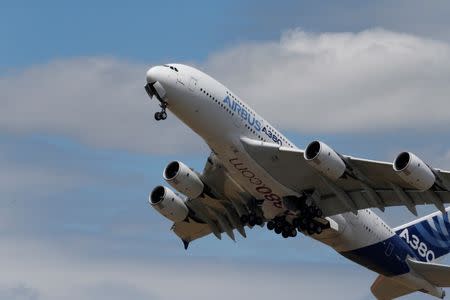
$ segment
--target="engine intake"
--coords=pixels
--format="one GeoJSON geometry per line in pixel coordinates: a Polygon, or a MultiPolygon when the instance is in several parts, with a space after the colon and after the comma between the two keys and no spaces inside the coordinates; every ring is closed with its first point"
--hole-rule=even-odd
{"type": "Polygon", "coordinates": [[[174,161],[169,163],[163,172],[163,176],[167,183],[168,183],[179,192],[193,199],[199,197],[204,191],[205,187],[203,183],[197,174],[183,163],[178,161],[174,161]]]}
{"type": "Polygon", "coordinates": [[[312,141],[307,147],[304,153],[304,157],[307,163],[324,175],[333,180],[339,179],[344,173],[346,169],[346,165],[340,156],[330,147],[324,143],[319,141],[312,141]]]}
{"type": "Polygon", "coordinates": [[[429,189],[435,184],[436,178],[432,170],[419,158],[411,152],[402,152],[395,159],[393,164],[393,168],[402,179],[409,184],[418,190],[424,191],[429,189]]]}
{"type": "Polygon", "coordinates": [[[175,222],[180,222],[186,219],[189,212],[188,208],[182,199],[171,190],[163,186],[157,186],[152,191],[149,196],[149,202],[152,207],[165,217],[175,222]]]}

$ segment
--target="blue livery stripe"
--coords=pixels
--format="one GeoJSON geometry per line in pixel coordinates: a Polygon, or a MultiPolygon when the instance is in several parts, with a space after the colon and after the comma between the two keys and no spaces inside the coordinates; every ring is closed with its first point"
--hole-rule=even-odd
{"type": "Polygon", "coordinates": [[[397,234],[403,239],[416,254],[421,261],[432,261],[446,254],[450,253],[450,228],[449,213],[447,212],[444,214],[440,213],[431,215],[417,223],[415,223],[397,230],[397,234]]]}
{"type": "Polygon", "coordinates": [[[395,276],[407,273],[410,271],[409,267],[406,262],[406,257],[417,258],[417,256],[414,252],[398,235],[395,235],[384,241],[361,248],[340,253],[345,257],[373,271],[386,276],[395,276]]]}

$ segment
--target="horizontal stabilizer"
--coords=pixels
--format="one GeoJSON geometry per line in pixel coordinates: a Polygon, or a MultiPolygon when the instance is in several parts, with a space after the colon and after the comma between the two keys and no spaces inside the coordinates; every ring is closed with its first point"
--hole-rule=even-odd
{"type": "Polygon", "coordinates": [[[438,264],[422,262],[417,261],[408,259],[408,263],[412,270],[413,270],[420,275],[429,282],[439,287],[450,287],[450,266],[438,264]]]}
{"type": "Polygon", "coordinates": [[[371,288],[371,290],[375,297],[379,300],[389,300],[393,299],[415,292],[416,290],[410,288],[403,285],[399,283],[393,279],[380,275],[376,279],[371,288]]]}

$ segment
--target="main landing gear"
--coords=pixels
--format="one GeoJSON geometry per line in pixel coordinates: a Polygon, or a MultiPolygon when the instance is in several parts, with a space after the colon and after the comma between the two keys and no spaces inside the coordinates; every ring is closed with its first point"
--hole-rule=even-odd
{"type": "Polygon", "coordinates": [[[161,120],[165,120],[167,118],[167,114],[166,110],[167,106],[167,102],[162,101],[160,105],[161,109],[161,111],[160,112],[156,112],[154,115],[155,120],[159,121],[161,120]]]}
{"type": "Polygon", "coordinates": [[[317,234],[321,234],[325,226],[314,218],[321,218],[323,214],[321,210],[317,207],[313,205],[302,207],[296,217],[289,222],[285,216],[279,216],[267,222],[267,229],[273,231],[277,234],[282,234],[283,238],[295,237],[297,235],[297,231],[306,234],[310,235],[317,234]]]}

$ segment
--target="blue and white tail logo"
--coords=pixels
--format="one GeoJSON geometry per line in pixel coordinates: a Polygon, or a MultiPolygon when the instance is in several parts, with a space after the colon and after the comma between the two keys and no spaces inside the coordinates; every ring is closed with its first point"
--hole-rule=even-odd
{"type": "Polygon", "coordinates": [[[407,224],[401,226],[395,229],[397,234],[406,242],[417,255],[417,258],[423,261],[430,262],[450,252],[450,225],[449,214],[450,208],[447,208],[445,214],[438,212],[432,214],[407,224]]]}

